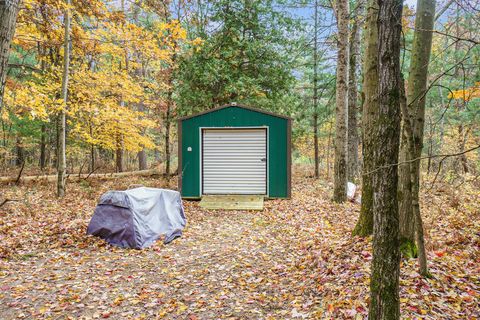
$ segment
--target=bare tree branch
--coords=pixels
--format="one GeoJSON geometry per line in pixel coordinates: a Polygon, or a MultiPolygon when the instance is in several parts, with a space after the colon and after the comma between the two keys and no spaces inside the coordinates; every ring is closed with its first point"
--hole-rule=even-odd
{"type": "Polygon", "coordinates": [[[405,161],[394,163],[379,167],[373,170],[366,173],[364,174],[368,175],[383,169],[388,168],[399,165],[409,163],[416,161],[421,160],[432,158],[436,158],[443,157],[443,158],[440,163],[446,159],[446,158],[460,156],[464,154],[468,153],[477,149],[480,149],[480,145],[476,146],[462,152],[455,153],[449,154],[443,154],[420,157],[419,157],[405,161]]]}
{"type": "Polygon", "coordinates": [[[17,202],[21,200],[15,199],[5,199],[1,202],[0,203],[0,207],[1,207],[7,203],[8,202],[17,202]]]}
{"type": "Polygon", "coordinates": [[[437,30],[432,30],[432,32],[445,36],[453,38],[457,40],[462,41],[473,43],[475,45],[476,45],[480,44],[480,42],[474,39],[461,37],[453,35],[437,30]]]}
{"type": "Polygon", "coordinates": [[[444,5],[445,6],[440,9],[435,17],[434,21],[437,21],[442,15],[451,5],[452,3],[453,5],[454,0],[450,0],[449,2],[444,5]]]}

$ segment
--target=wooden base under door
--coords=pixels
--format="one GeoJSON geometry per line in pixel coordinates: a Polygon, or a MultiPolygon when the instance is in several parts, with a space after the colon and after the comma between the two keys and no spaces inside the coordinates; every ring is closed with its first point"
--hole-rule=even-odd
{"type": "Polygon", "coordinates": [[[207,209],[211,209],[236,210],[263,210],[264,206],[264,195],[203,195],[200,203],[200,207],[207,209]]]}

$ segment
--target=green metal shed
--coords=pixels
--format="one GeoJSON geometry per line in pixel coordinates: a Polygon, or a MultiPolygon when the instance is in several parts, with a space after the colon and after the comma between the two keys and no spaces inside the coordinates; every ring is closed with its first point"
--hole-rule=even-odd
{"type": "Polygon", "coordinates": [[[184,198],[200,198],[204,195],[225,194],[242,194],[263,195],[267,198],[291,198],[291,118],[241,105],[231,103],[205,112],[178,119],[178,130],[179,190],[184,198]]]}

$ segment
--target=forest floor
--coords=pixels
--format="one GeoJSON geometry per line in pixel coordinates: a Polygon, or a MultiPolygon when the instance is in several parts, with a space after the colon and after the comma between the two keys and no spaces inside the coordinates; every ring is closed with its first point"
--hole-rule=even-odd
{"type": "MultiPolygon", "coordinates": [[[[124,189],[134,182],[154,187],[174,187],[175,181],[166,182],[159,178],[125,178],[107,181],[87,181],[69,184],[66,198],[59,200],[54,197],[55,186],[51,184],[0,187],[3,196],[21,200],[7,203],[0,210],[0,319],[79,319],[103,318],[120,319],[310,319],[364,319],[367,314],[371,252],[371,239],[351,238],[351,233],[359,213],[359,204],[353,203],[340,205],[330,202],[331,185],[298,175],[294,179],[292,200],[266,200],[264,212],[228,211],[204,211],[193,201],[184,201],[188,223],[183,236],[168,245],[158,242],[146,250],[127,250],[113,247],[98,239],[84,234],[99,195],[110,189],[124,189]]],[[[465,184],[459,187],[438,184],[422,196],[431,279],[423,279],[418,275],[416,260],[402,260],[400,285],[402,318],[453,319],[480,319],[480,196],[477,185],[465,184]]]]}

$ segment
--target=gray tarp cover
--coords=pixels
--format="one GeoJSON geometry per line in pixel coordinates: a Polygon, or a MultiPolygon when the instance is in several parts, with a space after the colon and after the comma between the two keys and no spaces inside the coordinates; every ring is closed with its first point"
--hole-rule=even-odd
{"type": "Polygon", "coordinates": [[[163,242],[167,243],[180,236],[186,223],[180,192],[170,190],[141,187],[124,191],[110,191],[102,195],[87,229],[87,233],[104,239],[111,244],[122,247],[138,249],[148,247],[162,235],[166,235],[163,242]]]}

